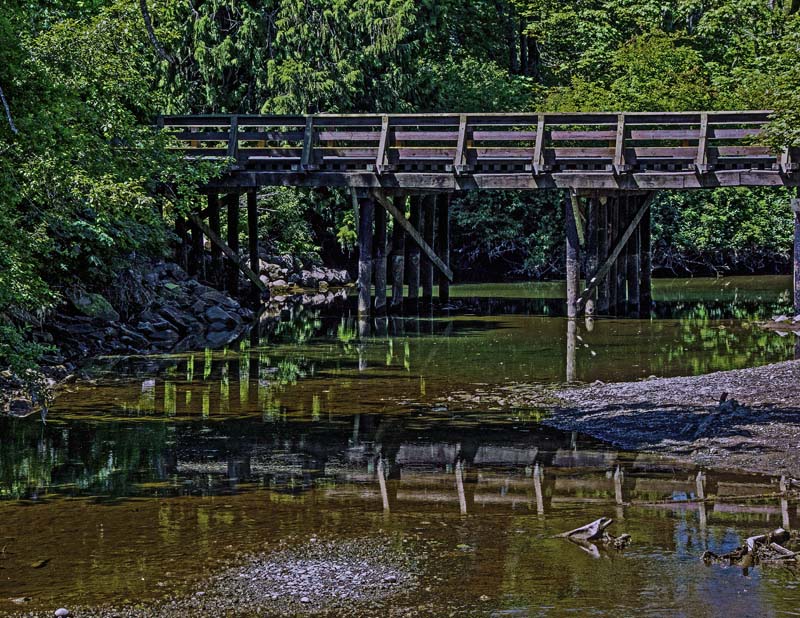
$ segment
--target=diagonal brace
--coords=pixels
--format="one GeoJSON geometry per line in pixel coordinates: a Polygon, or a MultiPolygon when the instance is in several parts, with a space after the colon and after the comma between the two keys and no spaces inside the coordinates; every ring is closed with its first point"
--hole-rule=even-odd
{"type": "Polygon", "coordinates": [[[449,281],[453,282],[453,272],[436,254],[434,250],[427,244],[419,233],[408,220],[380,190],[373,189],[372,194],[375,200],[392,215],[396,223],[401,225],[410,238],[417,244],[426,257],[449,281]]]}
{"type": "Polygon", "coordinates": [[[579,297],[576,303],[578,309],[584,308],[585,304],[595,291],[599,285],[607,276],[610,270],[639,224],[644,216],[648,211],[658,192],[652,192],[647,197],[642,204],[620,238],[612,251],[608,257],[589,281],[586,287],[579,297]]]}
{"type": "Polygon", "coordinates": [[[234,263],[239,269],[260,291],[265,292],[267,288],[256,273],[249,268],[244,260],[238,255],[196,214],[190,214],[189,219],[200,228],[203,233],[208,237],[213,244],[220,248],[224,255],[234,263]]]}

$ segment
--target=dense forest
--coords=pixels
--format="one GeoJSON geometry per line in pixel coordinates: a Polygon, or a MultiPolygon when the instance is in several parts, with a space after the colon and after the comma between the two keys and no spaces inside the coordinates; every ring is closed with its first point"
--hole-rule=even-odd
{"type": "MultiPolygon", "coordinates": [[[[185,165],[168,151],[163,137],[151,128],[158,113],[238,112],[255,113],[454,111],[527,111],[775,109],[769,140],[774,147],[800,142],[800,0],[581,0],[569,3],[542,0],[47,0],[0,0],[0,236],[0,364],[32,362],[42,349],[28,342],[26,328],[41,321],[75,288],[101,290],[119,284],[120,274],[168,250],[172,218],[200,200],[193,187],[218,169],[185,165]]],[[[678,274],[776,271],[787,266],[792,221],[785,191],[726,189],[662,195],[654,209],[654,266],[678,274]]],[[[483,276],[532,278],[558,276],[563,261],[560,196],[482,192],[460,197],[454,204],[454,264],[461,280],[483,276]]],[[[276,251],[294,253],[308,260],[343,261],[354,248],[353,212],[345,192],[285,189],[262,196],[263,230],[276,251]]]]}

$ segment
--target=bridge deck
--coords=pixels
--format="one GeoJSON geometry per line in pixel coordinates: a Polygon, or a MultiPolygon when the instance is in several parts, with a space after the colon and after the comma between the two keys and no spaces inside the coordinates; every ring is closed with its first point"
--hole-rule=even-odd
{"type": "Polygon", "coordinates": [[[776,154],[759,140],[771,113],[767,111],[721,112],[516,114],[430,114],[275,116],[257,115],[164,116],[158,124],[178,140],[175,148],[191,159],[231,159],[232,171],[212,183],[209,188],[244,189],[267,185],[308,186],[339,186],[428,191],[452,191],[482,188],[525,190],[555,188],[611,190],[689,189],[724,186],[800,186],[800,152],[796,147],[776,154]]]}

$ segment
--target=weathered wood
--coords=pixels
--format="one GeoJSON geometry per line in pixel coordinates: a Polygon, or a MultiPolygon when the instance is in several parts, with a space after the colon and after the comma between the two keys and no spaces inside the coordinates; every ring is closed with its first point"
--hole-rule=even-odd
{"type": "Polygon", "coordinates": [[[175,250],[175,261],[182,269],[187,270],[188,266],[188,237],[186,227],[186,221],[182,216],[178,215],[175,220],[175,232],[177,239],[175,250]]]}
{"type": "MultiPolygon", "coordinates": [[[[413,239],[409,238],[413,242],[406,242],[406,260],[408,288],[408,298],[413,301],[417,301],[419,297],[420,269],[420,258],[421,252],[419,242],[414,242],[413,239]]],[[[421,225],[421,196],[410,196],[410,210],[409,227],[415,231],[420,229],[421,225]]],[[[399,217],[402,213],[398,212],[394,217],[394,224],[400,224],[399,217]]],[[[404,228],[407,234],[410,234],[408,228],[404,228]]]]}
{"type": "Polygon", "coordinates": [[[374,286],[374,307],[375,313],[379,315],[386,312],[387,294],[387,258],[386,254],[387,236],[387,225],[386,210],[383,208],[376,208],[374,216],[373,266],[374,286]]]}
{"type": "Polygon", "coordinates": [[[203,234],[200,228],[190,218],[189,223],[189,229],[191,233],[191,248],[189,256],[188,273],[201,279],[205,279],[204,264],[204,241],[203,234]]]}
{"type": "Polygon", "coordinates": [[[467,116],[463,113],[459,119],[459,128],[458,132],[456,150],[453,162],[454,170],[456,174],[460,174],[464,169],[466,165],[466,159],[465,148],[467,129],[467,116]]]}
{"type": "Polygon", "coordinates": [[[650,206],[655,197],[655,193],[646,196],[641,205],[605,261],[600,267],[596,275],[589,281],[587,286],[581,294],[577,303],[579,308],[583,307],[586,301],[597,286],[608,274],[619,255],[645,214],[649,213],[650,206]]]}
{"type": "MultiPolygon", "coordinates": [[[[437,231],[436,235],[438,255],[442,262],[449,267],[450,261],[450,232],[449,209],[451,196],[448,194],[440,194],[437,198],[437,231]]],[[[449,302],[450,296],[450,280],[440,272],[438,277],[439,295],[439,302],[444,305],[449,302]]]]}
{"type": "MultiPolygon", "coordinates": [[[[403,286],[405,266],[406,235],[405,231],[401,225],[395,221],[393,224],[392,241],[392,297],[391,304],[392,308],[398,308],[402,306],[403,302],[403,294],[404,290],[403,286]]],[[[404,216],[405,210],[405,197],[394,197],[394,204],[400,214],[404,216]]]]}
{"type": "Polygon", "coordinates": [[[238,117],[234,115],[230,120],[229,133],[227,147],[227,156],[236,160],[238,156],[239,141],[238,130],[238,117]]]}
{"type": "MultiPolygon", "coordinates": [[[[422,200],[423,236],[426,245],[431,248],[434,246],[435,234],[435,219],[436,195],[425,195],[422,200]]],[[[421,299],[424,304],[431,304],[433,296],[433,287],[434,271],[433,262],[423,250],[423,254],[420,264],[420,279],[422,290],[421,299]]]]}
{"type": "Polygon", "coordinates": [[[358,196],[359,215],[358,236],[359,253],[357,286],[358,290],[358,313],[359,317],[367,316],[370,312],[370,299],[372,283],[372,252],[373,226],[375,207],[375,202],[371,196],[358,196]]]}
{"type": "Polygon", "coordinates": [[[301,171],[312,171],[314,168],[314,128],[313,124],[314,120],[314,116],[307,116],[306,119],[301,156],[301,171]]]}
{"type": "Polygon", "coordinates": [[[620,174],[628,171],[630,167],[626,164],[625,153],[625,118],[624,114],[618,114],[617,127],[615,139],[615,146],[613,166],[615,173],[620,174]]]}
{"type": "Polygon", "coordinates": [[[407,243],[407,245],[416,244],[421,251],[433,264],[443,274],[452,282],[453,278],[452,270],[438,257],[433,249],[422,237],[418,231],[413,225],[415,217],[414,208],[414,198],[412,195],[411,208],[411,220],[406,219],[394,205],[388,200],[384,194],[379,191],[374,191],[372,195],[393,217],[395,221],[400,223],[413,243],[407,243]]]}
{"type": "MultiPolygon", "coordinates": [[[[587,217],[585,251],[585,276],[588,280],[595,274],[599,265],[599,233],[598,229],[599,223],[599,198],[593,197],[587,200],[587,217]]],[[[593,315],[596,311],[596,293],[586,300],[585,311],[586,315],[593,315]]]]}
{"type": "Polygon", "coordinates": [[[800,314],[800,191],[798,191],[798,196],[792,200],[792,209],[794,220],[794,237],[793,260],[793,283],[794,309],[796,314],[800,314]]]}
{"type": "MultiPolygon", "coordinates": [[[[640,241],[641,222],[636,228],[628,243],[627,250],[627,291],[628,295],[627,302],[628,311],[630,317],[639,317],[640,311],[640,258],[641,254],[640,241]]],[[[631,217],[635,214],[635,207],[637,203],[637,198],[631,198],[631,207],[629,211],[631,217]]]]}
{"type": "MultiPolygon", "coordinates": [[[[616,286],[615,299],[615,308],[614,313],[617,315],[625,315],[627,308],[627,257],[628,243],[624,242],[616,263],[615,272],[615,280],[611,284],[616,286]]],[[[621,237],[623,230],[630,220],[629,207],[629,198],[627,194],[618,197],[618,215],[615,234],[617,238],[621,237]]]]}
{"type": "Polygon", "coordinates": [[[566,270],[566,290],[567,318],[576,318],[578,314],[578,307],[577,303],[578,297],[580,276],[579,259],[579,241],[575,215],[574,211],[575,207],[571,196],[565,195],[565,201],[566,270]]]}
{"type": "MultiPolygon", "coordinates": [[[[256,191],[249,191],[247,196],[248,245],[249,261],[249,267],[255,274],[259,274],[260,268],[260,262],[258,250],[259,232],[258,219],[257,196],[256,191]]],[[[251,286],[251,298],[254,302],[258,302],[264,288],[253,283],[251,286]]]]}
{"type": "Polygon", "coordinates": [[[378,150],[376,156],[376,170],[379,174],[388,168],[388,157],[389,135],[390,128],[389,125],[389,118],[386,114],[381,117],[381,130],[379,139],[378,150]]]}
{"type": "MultiPolygon", "coordinates": [[[[612,197],[609,201],[609,226],[608,239],[609,247],[616,246],[619,236],[619,221],[620,199],[619,195],[612,197]]],[[[616,315],[618,311],[618,288],[616,283],[617,279],[618,261],[616,258],[611,265],[608,275],[609,297],[609,313],[616,315]]]]}
{"type": "MultiPolygon", "coordinates": [[[[598,199],[598,260],[596,268],[591,272],[587,274],[587,280],[596,277],[600,264],[607,259],[609,251],[609,215],[608,201],[606,197],[598,199]]],[[[597,287],[597,311],[601,314],[608,314],[610,305],[610,291],[608,277],[602,279],[597,287]]],[[[591,293],[586,299],[591,298],[591,293]]]]}
{"type": "Polygon", "coordinates": [[[250,269],[245,262],[239,255],[238,251],[234,251],[230,246],[223,241],[221,237],[217,234],[207,225],[195,215],[191,215],[195,224],[198,225],[203,232],[208,237],[212,244],[218,246],[223,254],[228,258],[229,262],[235,269],[239,270],[256,286],[263,291],[267,289],[259,278],[257,274],[250,269]]]}
{"type": "Polygon", "coordinates": [[[639,301],[639,306],[640,314],[644,316],[649,316],[652,303],[652,272],[651,249],[651,213],[649,209],[642,217],[639,228],[640,248],[640,266],[639,301]]]}
{"type": "Polygon", "coordinates": [[[239,288],[238,262],[239,246],[239,195],[234,192],[226,196],[227,216],[227,245],[236,256],[236,260],[231,259],[227,264],[226,277],[226,287],[229,293],[234,296],[238,296],[239,288]]]}
{"type": "Polygon", "coordinates": [[[699,134],[697,152],[695,160],[695,168],[698,173],[706,173],[709,168],[706,149],[708,136],[708,113],[702,113],[699,134]]]}
{"type": "MultiPolygon", "coordinates": [[[[221,232],[220,209],[219,195],[213,193],[208,195],[208,207],[207,205],[209,227],[216,236],[220,238],[221,232]]],[[[222,251],[218,244],[211,242],[211,259],[210,278],[217,286],[221,285],[223,269],[222,251]]],[[[203,218],[202,212],[199,218],[203,218]]]]}

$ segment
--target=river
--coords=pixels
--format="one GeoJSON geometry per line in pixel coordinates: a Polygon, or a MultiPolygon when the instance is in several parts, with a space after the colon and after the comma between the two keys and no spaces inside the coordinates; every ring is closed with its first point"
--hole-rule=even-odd
{"type": "MultiPolygon", "coordinates": [[[[745,537],[798,521],[798,507],[773,501],[722,501],[701,507],[686,500],[701,490],[722,496],[774,492],[777,478],[708,470],[704,487],[698,487],[696,467],[679,460],[615,450],[589,437],[543,428],[538,408],[464,409],[449,394],[507,384],[636,380],[650,376],[691,375],[794,359],[796,336],[764,331],[755,322],[789,309],[788,277],[656,281],[654,314],[648,319],[596,319],[569,330],[556,284],[466,285],[451,289],[461,309],[445,314],[357,322],[347,306],[313,311],[298,308],[261,324],[248,338],[228,349],[155,357],[94,359],[86,366],[92,378],[64,391],[45,418],[0,419],[0,614],[82,607],[145,605],[145,615],[158,615],[164,596],[203,593],[208,578],[250,556],[315,542],[365,542],[383,538],[414,555],[416,579],[380,601],[388,615],[587,616],[775,616],[800,614],[800,579],[790,569],[743,569],[704,565],[699,556],[707,549],[721,554],[743,544],[745,537]],[[611,531],[632,535],[630,548],[595,552],[553,536],[603,516],[615,518],[611,531]]],[[[326,610],[328,615],[359,615],[359,606],[339,610],[313,598],[307,611],[280,596],[266,615],[273,615],[285,600],[286,616],[326,610]]],[[[231,610],[231,615],[262,615],[250,609],[231,610]]]]}

